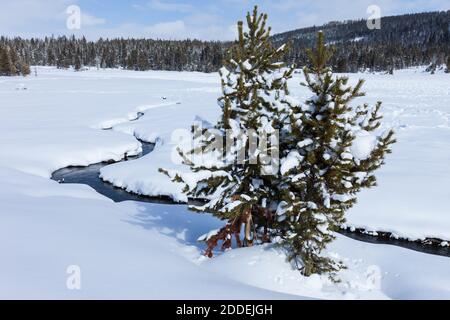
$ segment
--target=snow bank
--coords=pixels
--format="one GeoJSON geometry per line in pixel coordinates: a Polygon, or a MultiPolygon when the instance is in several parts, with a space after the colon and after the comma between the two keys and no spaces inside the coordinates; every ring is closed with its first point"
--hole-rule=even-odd
{"type": "MultiPolygon", "coordinates": [[[[180,141],[180,135],[189,130],[197,115],[214,122],[218,115],[217,98],[218,93],[213,90],[208,90],[204,83],[195,84],[189,82],[189,86],[181,87],[175,83],[167,84],[177,89],[179,100],[178,104],[161,108],[148,109],[139,121],[126,123],[113,127],[114,131],[132,134],[144,141],[157,143],[155,150],[151,153],[133,162],[131,166],[124,162],[102,168],[101,173],[102,179],[128,191],[143,195],[156,196],[162,195],[171,197],[176,201],[186,201],[186,197],[182,192],[182,184],[172,184],[169,178],[158,171],[162,167],[169,170],[189,171],[172,158],[178,158],[176,149],[180,141]]],[[[209,76],[216,79],[216,83],[211,84],[210,88],[218,88],[219,81],[216,74],[209,76]]]]}
{"type": "Polygon", "coordinates": [[[367,244],[339,236],[327,253],[343,259],[350,268],[340,273],[341,283],[333,284],[325,277],[316,276],[305,278],[291,268],[283,251],[272,246],[263,246],[229,251],[211,260],[201,256],[202,246],[195,242],[200,235],[223,224],[209,215],[201,215],[187,211],[186,206],[178,206],[128,202],[117,204],[98,195],[87,187],[75,185],[60,185],[53,181],[5,168],[0,171],[2,209],[0,213],[0,249],[2,263],[0,267],[0,298],[7,299],[259,299],[301,299],[305,298],[338,299],[416,299],[427,298],[450,299],[450,259],[421,253],[392,246],[367,244]],[[69,290],[66,286],[68,266],[79,266],[81,273],[81,290],[69,290]]]}
{"type": "Polygon", "coordinates": [[[205,269],[198,264],[200,249],[192,245],[192,233],[206,231],[205,224],[214,225],[215,221],[207,218],[201,222],[197,221],[200,216],[187,213],[180,207],[131,203],[115,204],[110,200],[96,196],[95,192],[84,186],[60,185],[53,181],[12,170],[0,169],[0,180],[8,183],[7,189],[2,182],[0,197],[1,206],[0,215],[0,250],[1,254],[0,277],[0,299],[208,299],[217,298],[262,299],[301,298],[260,289],[225,278],[205,269]],[[69,266],[78,266],[81,272],[81,290],[69,290],[66,285],[69,276],[66,272],[69,266]],[[195,223],[195,228],[191,227],[189,222],[195,223]],[[32,191],[38,186],[39,191],[32,191]]]}

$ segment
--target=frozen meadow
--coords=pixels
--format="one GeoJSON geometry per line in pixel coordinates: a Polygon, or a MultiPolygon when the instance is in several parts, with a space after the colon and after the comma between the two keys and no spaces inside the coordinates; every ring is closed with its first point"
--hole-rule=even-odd
{"type": "MultiPolygon", "coordinates": [[[[187,129],[197,116],[214,122],[220,113],[215,101],[220,93],[219,75],[215,74],[164,72],[137,72],[114,70],[65,71],[41,67],[37,77],[11,78],[0,77],[0,233],[0,298],[182,298],[186,299],[223,298],[291,299],[310,298],[339,299],[377,299],[450,298],[450,258],[430,255],[387,245],[361,243],[341,236],[327,249],[328,254],[341,257],[349,268],[341,273],[341,283],[333,284],[325,277],[304,278],[290,268],[282,251],[271,246],[247,248],[226,252],[211,260],[202,257],[202,245],[195,240],[201,235],[223,224],[210,216],[188,212],[184,205],[177,206],[134,202],[115,203],[86,186],[59,184],[49,179],[53,171],[69,166],[83,166],[107,160],[119,161],[126,155],[139,155],[142,146],[137,139],[156,143],[155,151],[139,159],[105,166],[101,172],[102,179],[131,192],[151,196],[166,195],[177,201],[185,201],[180,187],[158,172],[159,167],[184,169],[170,159],[176,143],[172,136],[175,129],[187,129]],[[68,290],[66,268],[75,264],[81,268],[82,290],[68,290]]],[[[438,238],[450,242],[450,213],[446,202],[450,195],[450,78],[448,74],[431,75],[419,69],[397,71],[394,76],[377,74],[350,74],[351,83],[364,77],[367,97],[359,99],[360,103],[383,101],[384,127],[394,127],[398,142],[378,175],[378,187],[361,192],[357,205],[347,214],[347,225],[352,228],[389,232],[398,237],[410,239],[438,238]]],[[[301,101],[308,97],[306,89],[300,86],[301,75],[297,74],[291,82],[291,91],[301,101]]]]}

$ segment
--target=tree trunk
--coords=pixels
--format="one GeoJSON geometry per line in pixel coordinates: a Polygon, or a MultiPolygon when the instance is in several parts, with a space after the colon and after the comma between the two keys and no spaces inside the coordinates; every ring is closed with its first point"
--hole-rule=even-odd
{"type": "Polygon", "coordinates": [[[252,247],[253,245],[253,240],[251,236],[252,218],[251,209],[248,209],[245,214],[245,240],[246,244],[248,247],[252,247]]]}

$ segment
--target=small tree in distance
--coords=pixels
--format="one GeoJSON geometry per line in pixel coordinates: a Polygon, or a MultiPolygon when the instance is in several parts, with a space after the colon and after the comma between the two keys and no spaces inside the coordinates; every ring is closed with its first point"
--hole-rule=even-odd
{"type": "Polygon", "coordinates": [[[29,65],[23,60],[21,60],[15,51],[15,49],[8,46],[3,46],[5,47],[0,46],[0,76],[16,76],[21,74],[25,76],[29,75],[31,71],[29,65]]]}
{"type": "Polygon", "coordinates": [[[26,76],[30,74],[31,72],[30,66],[25,62],[22,62],[20,65],[21,74],[24,76],[26,76]]]}
{"type": "Polygon", "coordinates": [[[0,76],[12,76],[17,74],[17,70],[12,60],[11,51],[10,47],[6,46],[7,47],[1,47],[0,45],[0,76]]]}

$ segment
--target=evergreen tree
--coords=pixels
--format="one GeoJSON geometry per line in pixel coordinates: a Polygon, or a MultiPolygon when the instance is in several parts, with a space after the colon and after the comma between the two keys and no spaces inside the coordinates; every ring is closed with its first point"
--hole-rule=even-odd
{"type": "Polygon", "coordinates": [[[394,143],[392,130],[379,136],[376,133],[382,118],[379,114],[381,101],[374,108],[366,104],[351,108],[350,103],[356,98],[365,96],[360,90],[363,84],[361,79],[354,88],[347,84],[348,77],[334,77],[327,64],[332,54],[325,44],[324,36],[322,32],[318,33],[317,48],[308,52],[311,66],[304,68],[305,85],[314,95],[306,101],[306,105],[294,107],[291,111],[290,122],[291,140],[282,151],[281,170],[283,181],[280,187],[281,200],[276,213],[282,229],[282,242],[289,252],[289,258],[306,277],[315,273],[333,273],[343,266],[329,257],[322,256],[321,252],[334,238],[333,232],[345,221],[344,213],[356,203],[356,195],[361,189],[376,186],[375,171],[383,165],[385,155],[390,152],[390,145],[394,143]]]}
{"type": "Polygon", "coordinates": [[[9,61],[7,56],[5,52],[5,50],[1,45],[0,48],[0,76],[4,76],[7,75],[6,72],[6,70],[9,70],[9,65],[7,68],[7,61],[9,61]]]}
{"type": "Polygon", "coordinates": [[[56,61],[53,51],[51,49],[47,49],[47,60],[46,64],[51,65],[56,65],[56,61]]]}
{"type": "Polygon", "coordinates": [[[446,73],[450,73],[450,55],[447,59],[446,64],[446,73]]]}
{"type": "Polygon", "coordinates": [[[18,72],[17,71],[12,61],[9,47],[2,47],[4,48],[0,48],[0,75],[5,76],[10,76],[14,75],[18,72]]]}
{"type": "Polygon", "coordinates": [[[287,49],[284,45],[275,50],[270,41],[270,28],[266,27],[267,15],[259,14],[256,6],[253,13],[247,15],[247,32],[242,21],[238,23],[239,41],[229,52],[229,57],[221,71],[223,96],[218,99],[222,112],[222,118],[215,126],[206,132],[199,126],[194,126],[194,149],[180,152],[193,173],[183,173],[161,170],[174,180],[185,184],[185,193],[192,198],[214,199],[203,206],[190,208],[200,212],[207,212],[227,222],[223,228],[201,238],[207,243],[206,255],[211,257],[216,246],[222,241],[222,249],[231,248],[233,236],[238,246],[250,246],[254,244],[269,241],[273,220],[272,213],[278,193],[275,181],[279,177],[277,157],[278,141],[273,133],[282,128],[285,111],[293,106],[287,87],[287,81],[291,76],[294,69],[285,67],[284,63],[280,62],[287,49]],[[244,242],[240,238],[241,228],[244,230],[244,242]],[[221,147],[227,141],[225,150],[221,147]],[[271,156],[276,160],[270,163],[271,156]],[[260,142],[256,149],[256,141],[260,142]]]}
{"type": "Polygon", "coordinates": [[[17,53],[14,48],[8,47],[10,46],[2,47],[0,45],[0,75],[7,76],[14,76],[22,74],[24,76],[28,75],[31,71],[29,66],[17,53]]]}
{"type": "Polygon", "coordinates": [[[149,69],[149,59],[146,53],[147,52],[142,51],[138,53],[137,63],[138,69],[142,71],[145,71],[149,69]]]}
{"type": "Polygon", "coordinates": [[[11,62],[12,64],[11,74],[12,76],[21,74],[20,73],[21,67],[21,62],[14,47],[8,47],[7,49],[9,53],[11,62]]]}
{"type": "Polygon", "coordinates": [[[81,68],[81,61],[79,55],[76,55],[75,58],[74,69],[75,71],[79,71],[81,68]]]}
{"type": "Polygon", "coordinates": [[[30,74],[31,73],[30,66],[25,62],[21,62],[20,67],[20,73],[24,76],[26,76],[30,74]]]}
{"type": "Polygon", "coordinates": [[[344,73],[348,71],[348,63],[346,58],[344,57],[343,57],[338,60],[337,65],[336,72],[340,73],[344,73]]]}

